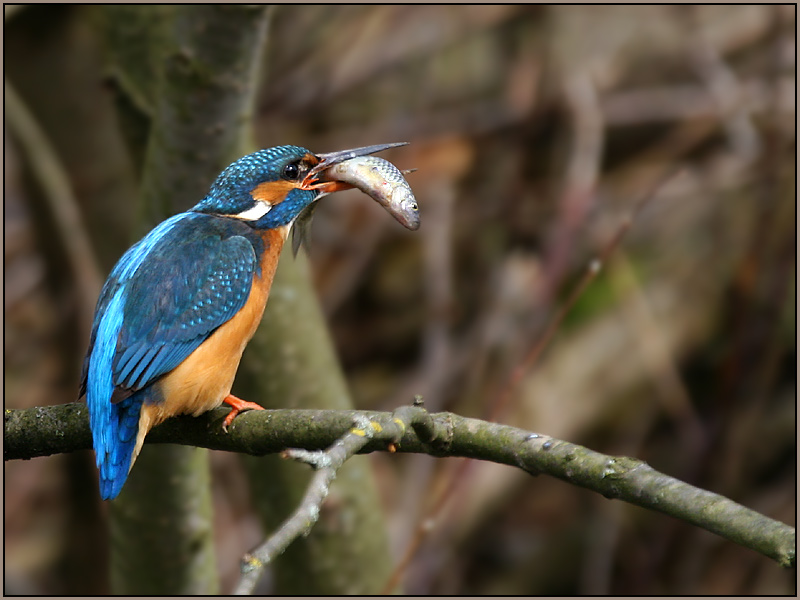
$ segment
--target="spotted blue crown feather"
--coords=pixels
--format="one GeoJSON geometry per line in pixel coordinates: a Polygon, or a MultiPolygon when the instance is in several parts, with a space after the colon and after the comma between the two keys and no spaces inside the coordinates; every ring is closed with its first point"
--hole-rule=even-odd
{"type": "MultiPolygon", "coordinates": [[[[299,146],[284,145],[258,151],[239,159],[224,170],[217,178],[207,196],[191,210],[198,212],[215,214],[236,215],[250,208],[253,201],[250,192],[261,183],[265,181],[277,181],[281,179],[284,166],[291,162],[300,160],[311,152],[299,146]]],[[[257,229],[269,229],[288,224],[307,206],[316,198],[318,192],[311,190],[292,189],[281,203],[253,224],[257,229]]]]}

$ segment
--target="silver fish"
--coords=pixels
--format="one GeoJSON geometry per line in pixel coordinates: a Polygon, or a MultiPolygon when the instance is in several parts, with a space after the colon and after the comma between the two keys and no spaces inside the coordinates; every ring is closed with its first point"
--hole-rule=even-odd
{"type": "Polygon", "coordinates": [[[390,162],[375,156],[359,156],[333,165],[322,174],[326,179],[346,183],[364,192],[380,204],[399,222],[409,230],[417,230],[420,225],[418,206],[412,190],[400,171],[390,162]]]}

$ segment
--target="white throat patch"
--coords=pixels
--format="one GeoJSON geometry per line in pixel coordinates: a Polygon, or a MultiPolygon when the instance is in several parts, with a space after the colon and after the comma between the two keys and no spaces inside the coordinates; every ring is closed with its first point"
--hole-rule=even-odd
{"type": "Polygon", "coordinates": [[[266,202],[260,201],[256,201],[254,206],[242,212],[231,216],[245,220],[256,221],[268,213],[271,209],[272,205],[266,202]]]}

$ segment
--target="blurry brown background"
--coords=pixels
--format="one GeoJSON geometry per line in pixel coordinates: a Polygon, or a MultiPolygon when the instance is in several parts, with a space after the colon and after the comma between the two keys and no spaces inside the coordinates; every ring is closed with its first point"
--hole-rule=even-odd
{"type": "MultiPolygon", "coordinates": [[[[745,5],[693,7],[401,6],[279,6],[272,18],[257,109],[257,145],[298,144],[319,152],[392,141],[412,143],[385,155],[401,169],[418,168],[408,179],[421,206],[422,229],[407,232],[366,196],[354,190],[321,201],[310,237],[315,284],[358,408],[390,409],[422,393],[429,409],[493,419],[576,442],[606,453],[636,456],[665,472],[794,526],[796,514],[795,7],[745,5]],[[658,190],[507,402],[501,402],[514,368],[523,363],[594,257],[605,249],[630,210],[665,174],[678,172],[658,190]]],[[[496,594],[794,594],[795,575],[756,553],[674,520],[543,477],[534,478],[498,464],[474,464],[459,475],[457,492],[405,571],[407,593],[496,594]]],[[[115,116],[95,7],[38,6],[6,13],[5,72],[56,149],[89,230],[132,220],[137,208],[117,201],[134,186],[115,116]],[[97,168],[97,153],[110,158],[97,168]]],[[[5,406],[16,408],[73,401],[88,330],[82,330],[80,289],[65,264],[58,216],[49,208],[18,144],[6,133],[4,194],[5,406]]],[[[5,464],[5,572],[7,593],[104,593],[107,534],[90,451],[5,464]]],[[[380,486],[395,559],[400,562],[418,524],[444,486],[450,485],[459,460],[382,454],[370,457],[380,486]]],[[[217,548],[223,590],[236,581],[239,557],[262,536],[235,455],[213,454],[217,548]]],[[[105,273],[141,232],[131,230],[130,237],[92,248],[105,273]]]]}

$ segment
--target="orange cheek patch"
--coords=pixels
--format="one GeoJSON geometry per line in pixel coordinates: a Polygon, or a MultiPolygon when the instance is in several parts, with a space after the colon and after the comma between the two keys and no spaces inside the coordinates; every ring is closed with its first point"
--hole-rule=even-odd
{"type": "Polygon", "coordinates": [[[289,192],[297,187],[295,183],[287,181],[276,181],[274,182],[265,182],[258,185],[251,192],[251,196],[258,201],[262,201],[274,206],[284,201],[289,192]]]}

